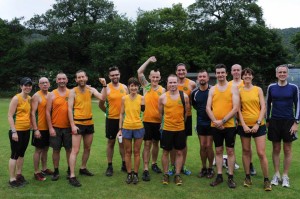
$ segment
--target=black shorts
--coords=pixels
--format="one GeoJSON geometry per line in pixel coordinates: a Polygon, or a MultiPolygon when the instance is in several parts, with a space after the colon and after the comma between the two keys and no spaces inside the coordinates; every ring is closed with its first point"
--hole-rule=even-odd
{"type": "Polygon", "coordinates": [[[226,128],[222,130],[220,130],[214,127],[211,127],[211,131],[212,133],[215,146],[215,147],[219,147],[223,146],[224,141],[225,139],[225,146],[229,148],[234,148],[235,143],[236,131],[236,127],[232,127],[226,128]]]}
{"type": "MultiPolygon", "coordinates": [[[[238,126],[238,133],[241,137],[250,138],[252,137],[255,138],[266,135],[266,127],[267,126],[264,125],[260,126],[256,133],[245,133],[242,126],[238,126]]],[[[250,128],[252,128],[251,126],[250,128]]]]}
{"type": "Polygon", "coordinates": [[[41,149],[48,147],[49,147],[49,139],[50,135],[49,134],[49,130],[40,130],[41,138],[35,138],[34,133],[34,131],[32,131],[32,134],[31,145],[41,149]]]}
{"type": "Polygon", "coordinates": [[[185,130],[186,136],[192,136],[192,116],[187,116],[187,118],[185,122],[185,130]]]}
{"type": "Polygon", "coordinates": [[[144,122],[143,121],[145,131],[144,140],[154,140],[159,141],[160,139],[161,134],[160,133],[160,129],[161,125],[160,123],[144,122]]]}
{"type": "Polygon", "coordinates": [[[297,135],[295,134],[291,135],[290,133],[290,129],[294,123],[294,120],[288,120],[282,119],[278,120],[274,119],[270,119],[269,123],[268,132],[268,139],[273,142],[281,142],[282,139],[284,143],[285,142],[291,142],[296,140],[297,139],[297,135]]]}
{"type": "Polygon", "coordinates": [[[198,134],[198,136],[212,136],[211,128],[210,124],[208,125],[197,125],[196,129],[198,134]]]}
{"type": "Polygon", "coordinates": [[[16,160],[19,158],[17,157],[24,157],[25,153],[26,150],[30,139],[30,130],[22,131],[17,131],[18,136],[18,140],[17,142],[13,140],[12,139],[12,132],[13,131],[9,130],[8,134],[10,142],[11,150],[11,154],[10,158],[16,160]]]}
{"type": "Polygon", "coordinates": [[[105,127],[106,133],[106,138],[108,139],[112,139],[110,140],[116,139],[116,136],[119,130],[119,119],[112,119],[106,118],[106,129],[105,127]]]}
{"type": "Polygon", "coordinates": [[[61,128],[53,127],[56,132],[56,136],[50,136],[49,142],[49,146],[53,148],[53,150],[60,150],[62,146],[67,150],[72,148],[72,139],[71,128],[61,128]]]}
{"type": "Polygon", "coordinates": [[[170,151],[174,148],[176,150],[181,150],[185,148],[186,146],[186,135],[184,131],[169,131],[163,130],[161,138],[160,147],[165,150],[170,151]]]}
{"type": "Polygon", "coordinates": [[[77,124],[75,125],[79,128],[77,132],[77,133],[83,136],[89,134],[93,134],[94,132],[94,125],[85,125],[77,124]]]}

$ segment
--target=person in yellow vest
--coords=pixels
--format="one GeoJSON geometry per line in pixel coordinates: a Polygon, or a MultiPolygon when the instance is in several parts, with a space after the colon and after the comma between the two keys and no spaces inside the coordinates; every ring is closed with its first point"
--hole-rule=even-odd
{"type": "Polygon", "coordinates": [[[241,104],[239,112],[239,124],[238,129],[241,139],[243,151],[242,156],[244,168],[246,176],[244,182],[244,186],[248,187],[252,185],[252,181],[250,177],[251,146],[251,137],[253,137],[255,141],[257,153],[259,157],[260,162],[264,178],[264,191],[272,191],[271,183],[268,177],[269,176],[268,169],[268,161],[266,155],[266,127],[264,117],[266,110],[265,102],[263,92],[261,88],[256,86],[252,86],[252,80],[254,77],[254,72],[249,68],[247,68],[242,71],[242,78],[244,81],[244,86],[239,89],[240,97],[241,104]]]}
{"type": "Polygon", "coordinates": [[[217,175],[216,180],[209,184],[214,187],[223,182],[222,172],[223,156],[224,149],[223,145],[225,140],[226,151],[228,156],[228,184],[229,188],[235,188],[236,184],[233,179],[233,173],[235,161],[235,157],[234,148],[235,143],[236,129],[235,116],[239,108],[239,96],[237,87],[229,85],[227,79],[226,80],[227,75],[226,66],[223,64],[218,64],[215,68],[216,72],[217,84],[210,89],[208,97],[206,109],[207,113],[211,120],[211,124],[213,137],[215,146],[216,158],[217,171],[217,175]]]}
{"type": "Polygon", "coordinates": [[[32,83],[31,78],[25,77],[20,80],[20,84],[21,92],[13,97],[10,103],[8,113],[8,122],[10,126],[10,129],[8,133],[10,142],[11,150],[11,155],[9,161],[9,173],[10,177],[9,182],[9,186],[15,188],[19,187],[24,186],[27,182],[22,174],[22,172],[24,161],[24,157],[30,138],[30,130],[31,126],[30,111],[31,107],[30,102],[31,98],[29,95],[32,89],[32,83]]]}
{"type": "Polygon", "coordinates": [[[83,145],[84,149],[82,157],[82,163],[79,172],[80,175],[93,176],[94,174],[90,172],[87,168],[87,163],[90,153],[92,143],[93,139],[94,127],[94,123],[92,117],[92,95],[103,101],[106,97],[106,82],[104,78],[99,78],[104,90],[103,94],[99,93],[96,89],[87,85],[88,78],[85,71],[80,70],[75,73],[75,80],[78,86],[73,88],[70,92],[68,100],[68,115],[71,127],[72,135],[72,148],[69,160],[70,166],[70,173],[69,184],[75,187],[80,187],[81,185],[75,176],[76,159],[80,149],[81,140],[83,137],[83,145]]]}
{"type": "Polygon", "coordinates": [[[49,147],[53,148],[52,161],[53,159],[54,172],[51,179],[53,181],[57,181],[60,175],[59,170],[60,152],[62,145],[65,149],[68,168],[67,172],[68,178],[70,173],[69,162],[69,158],[72,145],[72,139],[70,125],[68,118],[68,104],[69,90],[67,87],[68,79],[65,73],[59,72],[56,77],[57,89],[55,89],[50,93],[49,93],[47,97],[46,114],[46,118],[48,126],[50,136],[49,141],[49,147]]]}
{"type": "Polygon", "coordinates": [[[49,133],[48,126],[46,118],[46,108],[48,92],[50,85],[49,80],[45,77],[39,78],[39,86],[40,90],[35,93],[32,97],[31,102],[31,117],[33,133],[32,138],[32,145],[36,147],[33,155],[34,171],[34,178],[39,181],[43,181],[46,180],[46,175],[53,175],[53,171],[47,168],[47,155],[49,147],[49,133]],[[42,168],[40,172],[39,168],[39,163],[41,160],[42,168]]]}
{"type": "Polygon", "coordinates": [[[122,136],[124,144],[125,154],[125,160],[127,172],[126,183],[129,184],[131,183],[136,184],[139,182],[138,173],[140,162],[140,152],[141,146],[145,132],[142,121],[141,116],[141,112],[144,111],[145,106],[144,105],[144,97],[138,94],[139,86],[139,81],[133,77],[128,80],[128,84],[129,94],[122,97],[121,110],[120,114],[119,127],[119,131],[117,137],[122,136]],[[134,159],[133,172],[132,169],[132,162],[131,158],[133,152],[134,159]]]}
{"type": "Polygon", "coordinates": [[[146,68],[150,63],[154,63],[157,61],[155,56],[151,56],[143,65],[141,65],[137,72],[139,80],[143,88],[145,100],[145,110],[143,120],[144,128],[145,128],[143,156],[144,168],[143,176],[142,177],[143,181],[150,181],[149,167],[150,155],[150,151],[152,146],[152,153],[151,151],[152,158],[152,162],[151,167],[154,172],[158,173],[162,173],[161,169],[157,165],[157,159],[159,151],[160,130],[161,122],[161,118],[159,114],[158,105],[158,98],[166,91],[163,87],[158,84],[161,78],[160,72],[156,70],[151,70],[149,76],[150,84],[145,77],[144,72],[146,68]]]}
{"type": "Polygon", "coordinates": [[[183,111],[189,109],[189,98],[185,93],[178,90],[178,81],[177,76],[171,74],[168,78],[167,83],[168,91],[160,96],[159,101],[159,112],[162,118],[163,118],[161,140],[161,148],[163,149],[162,160],[162,164],[164,173],[162,183],[165,185],[169,183],[169,174],[168,170],[169,158],[169,154],[172,149],[175,149],[175,161],[176,169],[174,179],[175,185],[180,185],[183,183],[180,174],[183,164],[183,152],[186,146],[186,136],[184,124],[188,112],[183,111]]]}
{"type": "MultiPolygon", "coordinates": [[[[119,130],[119,118],[121,109],[121,105],[122,97],[128,94],[128,90],[127,86],[119,82],[120,78],[120,72],[117,66],[109,67],[109,78],[111,81],[107,86],[107,95],[106,100],[99,100],[99,108],[105,113],[106,117],[106,127],[105,127],[107,142],[107,147],[106,149],[108,166],[106,170],[106,176],[113,176],[113,160],[114,148],[116,140],[116,136],[119,130]]],[[[124,151],[124,147],[123,142],[118,142],[120,155],[121,155],[122,162],[121,171],[127,172],[125,162],[124,151]]],[[[102,89],[101,93],[104,91],[102,89]]]]}

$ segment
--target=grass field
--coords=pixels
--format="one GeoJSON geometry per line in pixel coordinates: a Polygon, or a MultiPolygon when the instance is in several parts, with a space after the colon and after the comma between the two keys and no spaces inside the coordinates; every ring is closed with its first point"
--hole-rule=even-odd
{"type": "MultiPolygon", "coordinates": [[[[187,166],[192,172],[192,176],[183,176],[183,186],[176,186],[173,182],[166,186],[161,184],[161,176],[150,171],[151,181],[147,182],[140,181],[139,185],[126,185],[125,180],[126,174],[120,171],[121,162],[117,147],[115,148],[114,163],[114,177],[106,177],[104,174],[107,166],[106,157],[106,142],[104,130],[105,125],[104,120],[104,115],[97,106],[97,104],[93,102],[93,110],[95,126],[95,135],[90,158],[88,162],[88,168],[95,173],[94,177],[79,176],[78,171],[81,160],[81,152],[78,157],[76,171],[79,180],[82,184],[82,188],[77,188],[71,187],[66,179],[66,162],[64,150],[61,151],[60,172],[61,176],[59,180],[54,182],[48,177],[46,181],[42,182],[35,181],[33,177],[33,164],[32,157],[34,148],[29,145],[25,155],[25,160],[23,174],[30,183],[24,187],[19,189],[13,189],[8,186],[9,175],[8,172],[8,162],[10,155],[10,149],[8,135],[8,131],[7,112],[9,101],[8,99],[0,99],[0,161],[0,198],[140,198],[149,198],[153,199],[158,198],[204,198],[208,199],[225,198],[286,198],[299,198],[300,194],[300,154],[300,145],[299,141],[293,142],[293,159],[289,174],[291,186],[290,188],[274,187],[272,192],[265,192],[263,189],[263,178],[254,144],[253,146],[254,152],[253,161],[258,174],[252,178],[254,185],[250,188],[243,188],[244,171],[242,167],[240,138],[237,136],[236,145],[236,153],[237,161],[241,168],[235,171],[235,180],[238,185],[236,189],[229,189],[226,182],[216,187],[209,187],[211,180],[205,179],[199,179],[197,175],[200,169],[199,146],[198,140],[195,132],[188,140],[188,151],[187,166]]],[[[273,168],[271,160],[271,143],[267,140],[267,156],[269,161],[270,175],[272,179],[273,172],[273,168]]],[[[48,162],[49,168],[53,169],[52,159],[51,156],[52,152],[50,149],[48,157],[48,162]]],[[[142,169],[142,163],[139,174],[141,181],[142,169]]],[[[161,166],[160,159],[161,153],[160,151],[158,164],[161,166]]],[[[224,180],[228,178],[224,175],[224,180]]]]}

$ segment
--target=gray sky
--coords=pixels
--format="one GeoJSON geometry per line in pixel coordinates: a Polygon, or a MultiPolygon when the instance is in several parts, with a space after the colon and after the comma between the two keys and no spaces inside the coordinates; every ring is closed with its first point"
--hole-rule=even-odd
{"type": "MultiPolygon", "coordinates": [[[[263,8],[264,14],[264,18],[268,27],[273,28],[279,28],[300,27],[300,0],[258,0],[258,4],[263,8]]],[[[55,0],[0,0],[0,18],[10,20],[15,17],[19,17],[24,16],[25,20],[29,20],[34,14],[41,14],[48,10],[55,2],[55,0]]],[[[136,19],[136,11],[140,8],[143,10],[151,10],[156,8],[169,7],[176,3],[182,3],[184,7],[186,7],[196,1],[194,0],[112,0],[117,10],[121,13],[126,13],[129,18],[136,19]]]]}

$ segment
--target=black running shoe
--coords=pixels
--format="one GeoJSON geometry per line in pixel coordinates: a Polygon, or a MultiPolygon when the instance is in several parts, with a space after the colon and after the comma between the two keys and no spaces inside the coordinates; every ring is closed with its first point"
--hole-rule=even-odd
{"type": "Polygon", "coordinates": [[[148,170],[144,170],[143,174],[142,175],[142,180],[145,181],[150,181],[150,175],[148,170]]]}
{"type": "Polygon", "coordinates": [[[20,183],[16,180],[12,180],[14,181],[10,181],[8,182],[10,187],[13,188],[19,188],[24,186],[24,185],[20,183]]]}
{"type": "Polygon", "coordinates": [[[157,163],[154,163],[154,165],[153,163],[151,167],[153,171],[159,174],[160,173],[162,173],[161,169],[157,166],[157,163]]]}
{"type": "Polygon", "coordinates": [[[236,184],[232,178],[228,178],[228,182],[227,183],[229,188],[236,188],[236,184]]]}
{"type": "Polygon", "coordinates": [[[69,184],[75,187],[81,187],[82,186],[78,180],[77,181],[76,177],[70,177],[69,180],[69,184]]]}
{"type": "Polygon", "coordinates": [[[133,174],[132,173],[128,173],[127,176],[126,180],[124,181],[128,184],[130,184],[133,180],[133,174]]]}
{"type": "Polygon", "coordinates": [[[137,174],[133,174],[132,180],[133,184],[135,184],[136,185],[139,181],[138,175],[137,174]]]}
{"type": "Polygon", "coordinates": [[[53,181],[57,181],[59,178],[59,173],[54,172],[54,174],[52,176],[51,180],[53,181]]]}
{"type": "Polygon", "coordinates": [[[108,166],[106,172],[106,176],[110,177],[111,176],[113,175],[113,167],[112,166],[108,166]]]}
{"type": "Polygon", "coordinates": [[[207,172],[206,178],[210,179],[214,177],[215,174],[213,168],[209,168],[208,167],[207,172]]]}
{"type": "Polygon", "coordinates": [[[16,178],[17,182],[18,182],[23,185],[29,184],[29,183],[24,177],[22,174],[17,174],[16,178]]]}
{"type": "Polygon", "coordinates": [[[89,171],[89,170],[85,168],[83,169],[79,169],[79,174],[81,175],[90,176],[94,176],[94,174],[89,171]]]}
{"type": "Polygon", "coordinates": [[[202,168],[198,175],[199,178],[203,178],[203,177],[207,176],[208,172],[207,168],[202,168]]]}

